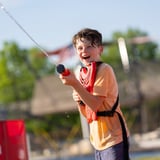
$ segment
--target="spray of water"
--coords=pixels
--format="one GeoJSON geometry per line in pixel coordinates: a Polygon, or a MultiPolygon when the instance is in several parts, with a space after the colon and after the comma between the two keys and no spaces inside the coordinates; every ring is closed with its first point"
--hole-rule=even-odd
{"type": "Polygon", "coordinates": [[[11,20],[22,30],[33,43],[40,49],[45,56],[49,57],[49,56],[46,50],[40,46],[38,42],[23,28],[21,24],[20,26],[20,22],[19,24],[18,21],[13,17],[11,13],[7,11],[7,10],[1,2],[0,3],[0,7],[11,20]]]}

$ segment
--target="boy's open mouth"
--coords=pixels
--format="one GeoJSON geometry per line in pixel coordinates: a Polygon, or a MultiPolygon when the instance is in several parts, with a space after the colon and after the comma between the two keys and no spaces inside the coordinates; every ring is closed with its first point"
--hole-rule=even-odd
{"type": "Polygon", "coordinates": [[[89,56],[85,57],[82,58],[84,59],[89,59],[91,57],[89,56]]]}

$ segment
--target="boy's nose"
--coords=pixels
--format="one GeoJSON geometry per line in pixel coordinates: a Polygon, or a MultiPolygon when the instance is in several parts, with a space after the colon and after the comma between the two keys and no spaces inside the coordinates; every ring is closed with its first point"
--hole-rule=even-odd
{"type": "Polygon", "coordinates": [[[87,52],[87,48],[83,48],[83,52],[87,52]]]}

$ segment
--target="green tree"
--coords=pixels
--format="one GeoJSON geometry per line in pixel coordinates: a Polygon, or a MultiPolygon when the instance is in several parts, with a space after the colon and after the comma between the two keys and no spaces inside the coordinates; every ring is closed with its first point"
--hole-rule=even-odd
{"type": "Polygon", "coordinates": [[[111,45],[107,46],[104,51],[104,53],[102,56],[103,60],[107,62],[112,63],[113,66],[116,66],[121,64],[120,56],[118,46],[117,39],[121,37],[125,39],[127,47],[128,55],[131,61],[136,58],[140,60],[156,60],[158,57],[158,46],[155,42],[151,42],[143,43],[139,44],[132,41],[135,37],[146,37],[149,35],[145,32],[141,31],[137,29],[133,29],[129,28],[126,33],[125,31],[124,33],[119,31],[114,32],[112,35],[111,45]]]}
{"type": "Polygon", "coordinates": [[[39,50],[35,48],[29,49],[31,50],[22,49],[14,42],[5,42],[3,48],[0,52],[0,103],[2,104],[6,104],[11,102],[27,100],[31,98],[32,97],[33,89],[35,84],[35,80],[46,74],[54,71],[53,66],[49,65],[47,59],[45,58],[41,58],[38,56],[39,52],[39,50]]]}

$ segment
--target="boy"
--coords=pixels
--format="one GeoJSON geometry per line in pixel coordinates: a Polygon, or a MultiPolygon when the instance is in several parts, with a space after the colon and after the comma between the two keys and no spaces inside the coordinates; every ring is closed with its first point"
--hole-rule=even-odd
{"type": "Polygon", "coordinates": [[[123,115],[121,111],[118,96],[118,87],[116,79],[113,70],[110,65],[101,62],[101,53],[103,52],[102,35],[97,30],[86,28],[80,31],[74,35],[72,41],[81,62],[85,67],[81,68],[80,72],[79,81],[75,76],[73,72],[66,76],[62,74],[59,76],[63,83],[63,84],[71,86],[73,89],[73,100],[77,103],[80,113],[84,115],[88,121],[90,129],[90,139],[91,143],[95,149],[95,160],[129,160],[128,149],[128,131],[125,124],[123,115]]]}

